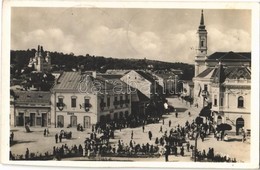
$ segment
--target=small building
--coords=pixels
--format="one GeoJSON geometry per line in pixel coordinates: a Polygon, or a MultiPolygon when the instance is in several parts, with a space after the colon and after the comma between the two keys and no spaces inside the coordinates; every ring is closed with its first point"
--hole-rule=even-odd
{"type": "Polygon", "coordinates": [[[11,120],[11,126],[25,126],[27,123],[29,126],[36,127],[49,127],[51,124],[51,105],[50,100],[51,94],[50,92],[36,91],[14,91],[13,96],[13,101],[11,104],[11,110],[13,110],[13,113],[11,113],[11,117],[10,122],[11,120]]]}

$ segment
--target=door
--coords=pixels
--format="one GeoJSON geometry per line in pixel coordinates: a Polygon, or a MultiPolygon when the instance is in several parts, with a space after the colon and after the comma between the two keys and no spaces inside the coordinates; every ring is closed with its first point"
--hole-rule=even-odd
{"type": "Polygon", "coordinates": [[[84,123],[84,128],[90,128],[91,127],[91,123],[90,118],[89,116],[84,116],[84,121],[83,125],[84,123]]]}
{"type": "Polygon", "coordinates": [[[72,127],[78,126],[77,125],[77,116],[71,116],[71,123],[70,123],[72,127]]]}
{"type": "Polygon", "coordinates": [[[239,132],[240,128],[244,127],[244,119],[242,118],[237,118],[236,123],[236,135],[239,135],[239,132]]]}
{"type": "Polygon", "coordinates": [[[17,126],[24,126],[24,113],[18,113],[18,115],[17,119],[18,117],[17,122],[17,126]]]}
{"type": "Polygon", "coordinates": [[[57,118],[57,127],[64,127],[64,116],[62,115],[58,115],[57,118]]]}
{"type": "Polygon", "coordinates": [[[35,113],[30,113],[30,126],[35,126],[36,116],[35,118],[35,113]]]}
{"type": "Polygon", "coordinates": [[[42,113],[42,127],[47,127],[47,113],[42,113]]]}

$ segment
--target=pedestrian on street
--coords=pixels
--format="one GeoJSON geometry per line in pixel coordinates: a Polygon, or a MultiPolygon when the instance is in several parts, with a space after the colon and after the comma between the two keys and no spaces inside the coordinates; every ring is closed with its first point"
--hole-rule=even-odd
{"type": "Polygon", "coordinates": [[[178,118],[178,112],[175,113],[176,118],[178,118]]]}
{"type": "Polygon", "coordinates": [[[14,141],[14,133],[12,132],[10,136],[11,141],[14,141]]]}
{"type": "Polygon", "coordinates": [[[62,141],[62,134],[60,132],[59,139],[60,144],[62,141]]]}
{"type": "Polygon", "coordinates": [[[171,120],[169,120],[169,127],[171,127],[171,120]]]}
{"type": "Polygon", "coordinates": [[[183,145],[181,148],[180,155],[183,156],[184,156],[184,150],[183,145]]]}
{"type": "Polygon", "coordinates": [[[132,129],[131,135],[131,139],[133,139],[133,131],[132,129]]]}
{"type": "Polygon", "coordinates": [[[152,132],[150,131],[149,130],[148,134],[150,141],[152,138],[152,132]]]}
{"type": "Polygon", "coordinates": [[[168,157],[170,153],[170,149],[168,145],[165,145],[165,161],[168,162],[168,157]]]}
{"type": "Polygon", "coordinates": [[[189,117],[192,115],[190,114],[192,113],[188,112],[189,117]]]}
{"type": "Polygon", "coordinates": [[[28,160],[29,158],[29,149],[27,147],[25,155],[25,159],[28,160]]]}
{"type": "Polygon", "coordinates": [[[56,143],[58,143],[58,134],[56,132],[55,139],[56,143]]]}
{"type": "Polygon", "coordinates": [[[44,136],[46,136],[47,131],[48,130],[44,129],[44,136]]]}
{"type": "Polygon", "coordinates": [[[144,124],[142,127],[143,132],[144,132],[145,128],[144,124]]]}
{"type": "Polygon", "coordinates": [[[190,144],[191,143],[187,142],[187,152],[189,152],[190,144]]]}
{"type": "Polygon", "coordinates": [[[160,126],[160,131],[158,132],[163,133],[162,128],[162,126],[160,126]]]}
{"type": "Polygon", "coordinates": [[[164,126],[164,120],[163,118],[162,123],[164,126]]]}

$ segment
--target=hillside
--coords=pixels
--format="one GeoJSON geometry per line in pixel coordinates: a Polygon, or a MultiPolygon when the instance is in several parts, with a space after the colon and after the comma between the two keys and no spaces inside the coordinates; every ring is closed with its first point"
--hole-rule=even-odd
{"type": "MultiPolygon", "coordinates": [[[[79,68],[82,70],[95,70],[100,72],[104,72],[108,69],[143,69],[162,70],[179,69],[183,71],[183,76],[182,74],[181,79],[186,80],[191,80],[194,74],[194,65],[187,64],[183,63],[174,63],[143,59],[123,59],[113,58],[109,57],[97,56],[86,54],[85,56],[81,55],[77,56],[72,53],[70,54],[65,54],[61,52],[50,52],[52,67],[52,71],[57,71],[61,70],[66,71],[70,71],[74,69],[78,70],[79,68]]],[[[26,70],[30,58],[34,56],[36,51],[35,49],[29,49],[27,50],[11,50],[10,54],[11,56],[11,74],[17,73],[21,72],[22,68],[26,70]]]]}

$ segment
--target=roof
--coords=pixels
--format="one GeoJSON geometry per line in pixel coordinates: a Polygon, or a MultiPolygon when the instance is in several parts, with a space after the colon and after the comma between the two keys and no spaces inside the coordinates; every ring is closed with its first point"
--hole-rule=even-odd
{"type": "Polygon", "coordinates": [[[63,72],[61,76],[58,79],[53,89],[73,90],[77,89],[78,85],[79,81],[80,83],[81,78],[81,74],[78,72],[63,72]]]}
{"type": "MultiPolygon", "coordinates": [[[[206,69],[198,75],[196,76],[202,78],[206,78],[206,76],[207,76],[211,73],[212,76],[212,73],[215,68],[208,68],[206,69]]],[[[211,76],[210,75],[210,77],[211,77],[211,76]]]]}
{"type": "Polygon", "coordinates": [[[126,74],[132,70],[128,70],[114,69],[108,69],[106,72],[106,74],[113,74],[122,75],[126,74]]]}
{"type": "Polygon", "coordinates": [[[51,94],[50,92],[36,91],[14,91],[15,96],[15,100],[17,104],[50,104],[50,100],[51,94]]]}
{"type": "Polygon", "coordinates": [[[229,51],[231,52],[216,52],[209,56],[208,57],[206,61],[213,61],[211,60],[215,61],[217,60],[226,61],[251,61],[251,52],[235,52],[229,51]]]}
{"type": "Polygon", "coordinates": [[[136,72],[142,76],[142,77],[151,82],[154,82],[155,80],[152,75],[146,72],[139,70],[137,71],[136,72]]]}
{"type": "MultiPolygon", "coordinates": [[[[251,72],[250,68],[242,66],[228,66],[230,67],[225,67],[223,68],[223,72],[224,80],[228,78],[229,79],[239,79],[241,78],[250,80],[251,78],[251,72]]],[[[218,79],[221,73],[218,67],[214,67],[216,68],[208,68],[198,75],[197,77],[204,78],[211,78],[215,80],[218,79]]]]}
{"type": "Polygon", "coordinates": [[[97,75],[100,76],[106,79],[119,79],[124,75],[118,74],[101,74],[97,75]]]}
{"type": "Polygon", "coordinates": [[[100,76],[96,78],[85,73],[75,72],[63,72],[63,73],[57,81],[53,88],[51,89],[54,91],[58,91],[62,92],[67,91],[76,92],[80,92],[80,90],[84,92],[88,92],[90,93],[94,91],[99,92],[107,90],[115,90],[117,87],[121,89],[121,84],[123,88],[127,85],[119,79],[107,79],[101,76],[100,76]],[[113,80],[112,82],[106,80],[113,80]]]}
{"type": "Polygon", "coordinates": [[[137,94],[140,102],[141,101],[149,101],[150,99],[148,97],[138,90],[137,89],[137,94]]]}

